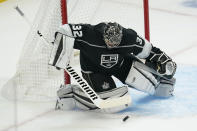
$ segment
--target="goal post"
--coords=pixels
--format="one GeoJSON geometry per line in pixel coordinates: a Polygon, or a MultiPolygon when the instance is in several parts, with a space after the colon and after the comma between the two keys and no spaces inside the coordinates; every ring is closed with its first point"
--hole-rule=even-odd
{"type": "Polygon", "coordinates": [[[145,37],[149,42],[150,40],[150,33],[149,20],[149,1],[147,0],[143,0],[144,10],[144,27],[145,37]]]}
{"type": "MultiPolygon", "coordinates": [[[[38,36],[37,31],[39,30],[46,39],[51,42],[54,40],[54,34],[62,24],[71,23],[81,23],[96,24],[102,22],[115,22],[119,23],[127,28],[131,28],[135,30],[140,34],[144,34],[145,30],[145,38],[149,41],[149,33],[148,0],[41,0],[40,6],[36,14],[31,28],[26,38],[17,66],[16,72],[14,76],[5,84],[1,92],[3,96],[9,99],[14,99],[14,89],[18,90],[17,91],[17,99],[22,100],[41,101],[56,100],[56,92],[61,84],[67,84],[72,83],[72,80],[66,72],[62,70],[57,70],[56,68],[49,65],[48,64],[49,59],[52,48],[51,46],[46,46],[41,38],[38,36]]],[[[80,67],[79,66],[79,62],[75,62],[76,66],[80,67]]]]}
{"type": "MultiPolygon", "coordinates": [[[[61,0],[61,7],[62,21],[62,25],[65,24],[69,23],[68,22],[67,8],[67,0],[61,0]]],[[[65,71],[64,72],[64,84],[68,84],[72,83],[70,82],[70,78],[69,74],[65,71]]]]}

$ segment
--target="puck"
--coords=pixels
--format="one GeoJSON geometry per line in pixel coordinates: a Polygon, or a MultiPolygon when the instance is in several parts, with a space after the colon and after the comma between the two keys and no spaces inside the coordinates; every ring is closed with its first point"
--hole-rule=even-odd
{"type": "Polygon", "coordinates": [[[123,122],[124,122],[130,117],[128,115],[123,118],[123,122]]]}

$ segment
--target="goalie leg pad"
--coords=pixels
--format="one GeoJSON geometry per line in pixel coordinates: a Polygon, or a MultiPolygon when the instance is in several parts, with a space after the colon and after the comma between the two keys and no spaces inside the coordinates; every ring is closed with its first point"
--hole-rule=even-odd
{"type": "Polygon", "coordinates": [[[81,89],[78,85],[75,85],[72,87],[73,91],[74,98],[76,102],[76,107],[83,110],[93,110],[98,109],[94,104],[86,95],[81,89]]]}
{"type": "Polygon", "coordinates": [[[168,80],[161,79],[160,83],[157,87],[154,95],[156,96],[163,97],[168,97],[173,96],[174,87],[176,80],[177,79],[173,78],[168,80]]]}
{"type": "Polygon", "coordinates": [[[155,93],[155,87],[157,87],[159,83],[151,73],[142,69],[135,67],[134,64],[133,64],[125,81],[125,83],[134,88],[140,91],[142,91],[148,93],[152,95],[155,93]]]}
{"type": "MultiPolygon", "coordinates": [[[[65,110],[77,108],[84,110],[90,110],[98,112],[107,113],[112,113],[120,111],[128,107],[131,103],[129,104],[116,107],[111,108],[101,109],[94,105],[92,102],[80,88],[78,85],[63,85],[57,92],[58,97],[58,101],[56,105],[56,109],[60,109],[65,110]]],[[[99,96],[103,99],[107,99],[124,96],[126,95],[130,95],[128,92],[128,87],[126,86],[122,86],[124,87],[121,87],[106,91],[98,93],[99,96]]]]}
{"type": "Polygon", "coordinates": [[[67,110],[76,109],[74,108],[79,108],[85,110],[93,110],[98,109],[92,102],[85,94],[78,85],[73,85],[70,84],[66,85],[61,85],[60,89],[57,91],[57,95],[58,97],[55,109],[67,110]]]}
{"type": "MultiPolygon", "coordinates": [[[[94,105],[91,101],[79,87],[76,86],[74,87],[73,88],[74,97],[76,101],[76,106],[81,109],[86,110],[93,110],[99,112],[107,113],[111,113],[118,112],[128,107],[131,103],[129,104],[116,107],[104,109],[100,109],[94,105]]],[[[129,95],[128,91],[128,87],[126,86],[122,86],[124,87],[115,88],[111,90],[100,92],[97,94],[103,99],[108,99],[112,98],[119,97],[126,95],[129,95]]]]}
{"type": "Polygon", "coordinates": [[[57,91],[57,95],[58,97],[55,109],[67,110],[71,110],[75,108],[76,106],[75,100],[74,97],[72,90],[72,85],[68,84],[69,85],[61,85],[59,90],[57,91]]]}

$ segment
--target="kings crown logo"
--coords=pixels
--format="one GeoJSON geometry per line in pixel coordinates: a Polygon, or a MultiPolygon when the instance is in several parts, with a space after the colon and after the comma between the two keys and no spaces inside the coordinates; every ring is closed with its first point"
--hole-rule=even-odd
{"type": "Polygon", "coordinates": [[[106,55],[101,55],[101,66],[105,67],[106,68],[111,68],[117,64],[118,60],[118,54],[104,54],[106,55]]]}

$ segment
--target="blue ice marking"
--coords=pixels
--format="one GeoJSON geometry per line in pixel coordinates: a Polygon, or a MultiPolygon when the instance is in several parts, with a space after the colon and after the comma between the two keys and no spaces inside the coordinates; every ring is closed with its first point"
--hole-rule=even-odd
{"type": "Polygon", "coordinates": [[[187,7],[197,8],[197,0],[189,0],[182,2],[183,5],[187,7]]]}

